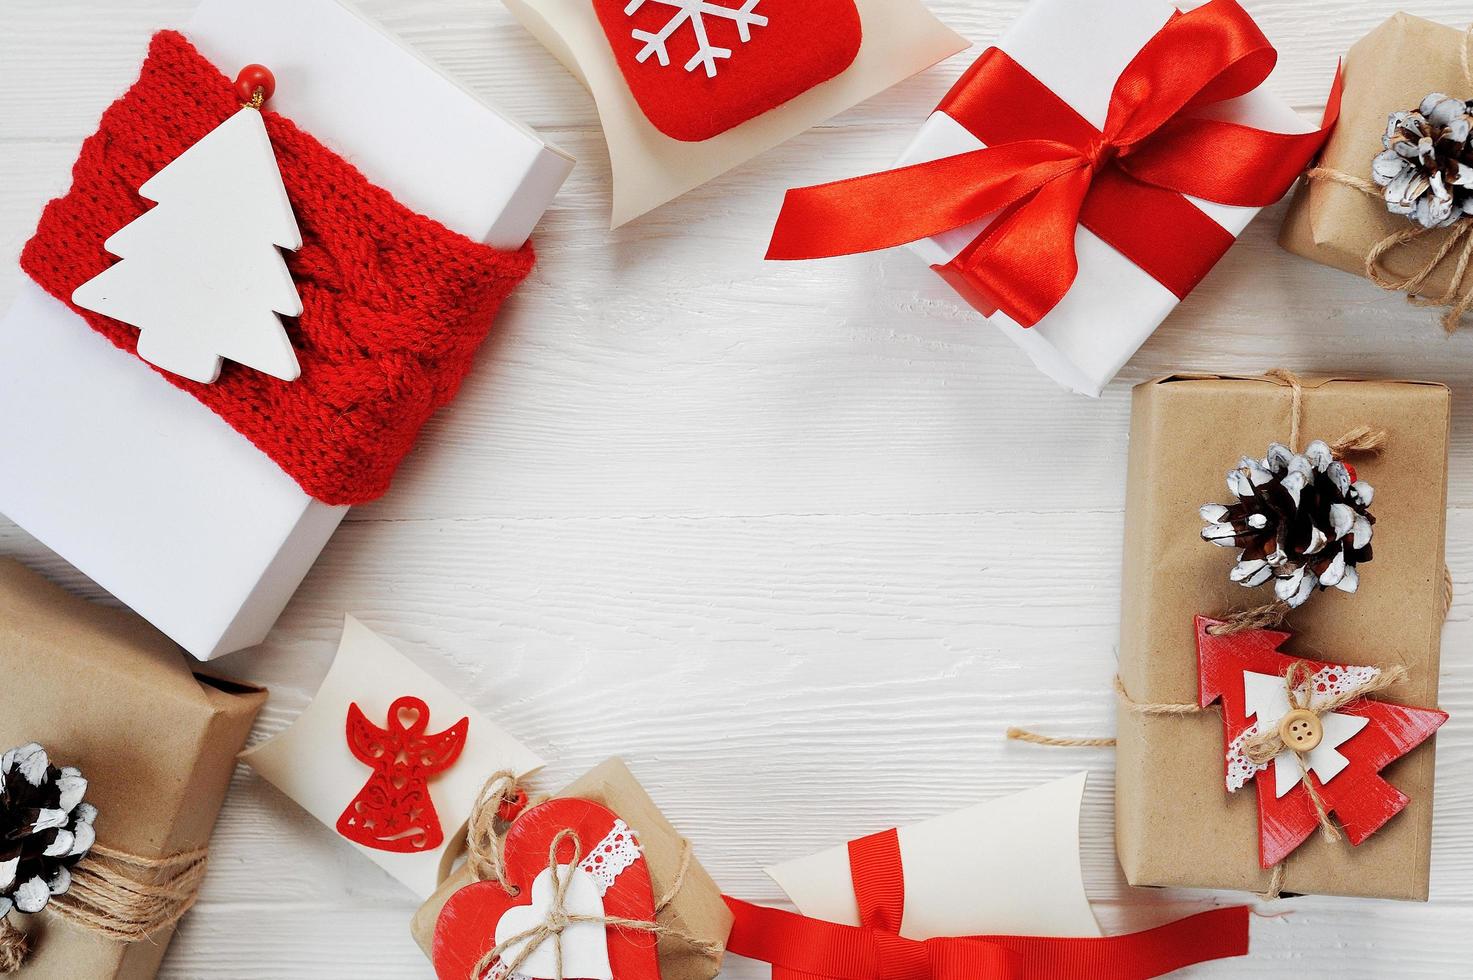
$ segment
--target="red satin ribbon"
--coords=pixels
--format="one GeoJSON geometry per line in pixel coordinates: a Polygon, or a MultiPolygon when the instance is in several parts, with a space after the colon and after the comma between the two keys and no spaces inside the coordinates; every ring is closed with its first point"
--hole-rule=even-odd
{"type": "Polygon", "coordinates": [[[726,898],[735,919],[727,951],[773,964],[772,980],[1057,980],[1077,977],[1092,980],[1148,980],[1203,961],[1247,955],[1249,942],[1249,912],[1246,906],[1211,910],[1140,933],[1100,938],[985,936],[907,940],[897,934],[903,914],[904,886],[897,832],[892,830],[850,844],[851,874],[864,925],[851,927],[726,898]]]}
{"type": "Polygon", "coordinates": [[[996,215],[996,219],[949,267],[968,297],[1004,312],[1023,326],[1033,326],[1057,305],[1076,279],[1075,229],[1082,224],[1182,299],[1197,285],[1233,242],[1233,236],[1182,195],[1233,206],[1264,207],[1280,198],[1317,153],[1338,116],[1341,82],[1337,73],[1322,128],[1310,134],[1280,134],[1201,116],[1202,109],[1252,92],[1269,76],[1278,55],[1252,19],[1234,0],[1215,0],[1175,17],[1142,48],[1115,84],[1104,129],[1098,130],[1001,49],[986,50],[938,107],[987,144],[983,149],[857,178],[789,191],[774,230],[768,259],[810,259],[877,250],[917,241],[996,215]]]}

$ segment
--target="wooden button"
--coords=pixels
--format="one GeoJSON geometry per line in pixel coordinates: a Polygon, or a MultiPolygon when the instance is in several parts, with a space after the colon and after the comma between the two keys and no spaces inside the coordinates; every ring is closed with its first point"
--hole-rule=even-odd
{"type": "Polygon", "coordinates": [[[1289,712],[1281,721],[1279,728],[1279,734],[1286,747],[1298,752],[1308,752],[1317,747],[1323,739],[1323,726],[1321,720],[1314,712],[1304,709],[1296,709],[1289,712]]]}

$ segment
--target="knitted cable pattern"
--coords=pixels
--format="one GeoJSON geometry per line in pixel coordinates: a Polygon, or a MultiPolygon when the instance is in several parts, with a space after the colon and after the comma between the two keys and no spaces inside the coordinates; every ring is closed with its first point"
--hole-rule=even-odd
{"type": "MultiPolygon", "coordinates": [[[[218,382],[204,386],[160,370],[166,380],[197,398],[277,463],[313,497],[329,504],[357,504],[385,493],[394,472],[432,413],[453,398],[501,303],[529,273],[535,260],[530,244],[512,253],[479,244],[407,208],[285,117],[267,110],[264,118],[304,240],[302,250],[285,254],[304,306],[302,317],[286,323],[301,365],[301,378],[289,383],[227,361],[218,382]]],[[[69,193],[48,205],[20,260],[25,272],[118,347],[136,355],[137,329],[69,304],[73,290],[117,261],[103,249],[104,240],[152,206],[136,193],[144,182],[240,108],[230,81],[177,32],[155,34],[138,81],[103,114],[99,130],[83,144],[69,193]]]]}

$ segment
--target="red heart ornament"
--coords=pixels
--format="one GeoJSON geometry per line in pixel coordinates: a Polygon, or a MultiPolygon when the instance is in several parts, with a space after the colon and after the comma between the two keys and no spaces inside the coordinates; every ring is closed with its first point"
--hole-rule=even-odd
{"type": "MultiPolygon", "coordinates": [[[[565,830],[572,830],[580,843],[583,863],[601,863],[600,844],[614,835],[619,818],[607,808],[585,799],[555,799],[527,810],[512,824],[505,842],[507,877],[518,893],[510,896],[496,881],[476,882],[453,893],[437,919],[431,955],[438,980],[468,980],[479,959],[496,946],[496,927],[508,910],[530,905],[533,881],[549,867],[549,850],[555,838],[565,830]]],[[[659,980],[658,937],[652,933],[624,928],[606,928],[610,966],[615,980],[659,980]]],[[[655,921],[652,886],[646,861],[641,857],[620,872],[603,896],[605,917],[655,921]]],[[[565,840],[559,847],[558,860],[567,864],[573,857],[573,842],[565,840]]]]}
{"type": "Polygon", "coordinates": [[[777,107],[846,70],[856,58],[862,42],[862,24],[854,0],[805,0],[797,3],[778,0],[593,0],[595,10],[628,87],[649,121],[666,136],[691,143],[706,140],[777,107]]]}

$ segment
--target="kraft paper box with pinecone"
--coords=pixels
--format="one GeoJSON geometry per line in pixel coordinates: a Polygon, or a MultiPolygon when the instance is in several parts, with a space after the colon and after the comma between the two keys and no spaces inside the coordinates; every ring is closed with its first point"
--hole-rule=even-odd
{"type": "Polygon", "coordinates": [[[1173,376],[1138,386],[1134,392],[1123,563],[1117,761],[1117,852],[1130,884],[1426,900],[1428,889],[1435,761],[1431,735],[1447,716],[1436,710],[1441,633],[1451,592],[1443,569],[1450,395],[1443,385],[1402,381],[1304,380],[1276,371],[1267,377],[1173,376]]]}
{"type": "Polygon", "coordinates": [[[212,829],[234,771],[236,757],[267,694],[264,690],[191,673],[185,653],[137,615],[76,598],[12,561],[0,560],[0,743],[0,913],[0,971],[28,980],[145,980],[155,975],[177,922],[190,907],[204,873],[212,829]]]}
{"type": "Polygon", "coordinates": [[[1473,37],[1465,31],[1399,12],[1352,47],[1344,60],[1342,112],[1316,166],[1297,192],[1280,234],[1281,245],[1295,254],[1369,278],[1386,288],[1414,294],[1422,305],[1448,307],[1443,324],[1450,330],[1458,325],[1473,295],[1463,264],[1473,246],[1473,119],[1467,100],[1473,99],[1473,77],[1469,57],[1473,37]]]}
{"type": "Polygon", "coordinates": [[[467,860],[416,913],[410,930],[432,960],[439,980],[476,980],[524,972],[531,976],[613,976],[622,980],[711,980],[718,975],[733,917],[716,884],[693,856],[690,845],[669,822],[623,762],[616,758],[600,764],[544,803],[531,804],[507,773],[488,783],[470,827],[467,860]],[[559,909],[550,894],[553,871],[569,874],[566,903],[559,909]],[[574,921],[554,930],[549,925],[564,914],[574,921]]]}

